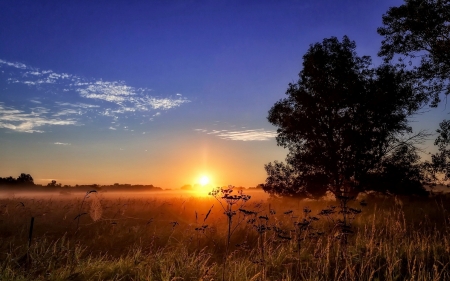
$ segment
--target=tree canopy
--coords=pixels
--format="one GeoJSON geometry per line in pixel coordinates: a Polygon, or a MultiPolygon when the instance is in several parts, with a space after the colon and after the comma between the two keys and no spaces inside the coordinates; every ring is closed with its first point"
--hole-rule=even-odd
{"type": "Polygon", "coordinates": [[[440,100],[440,93],[450,94],[450,0],[406,0],[404,4],[398,7],[391,7],[383,17],[383,26],[378,29],[378,33],[384,37],[379,55],[384,57],[388,61],[392,59],[397,54],[404,65],[407,61],[414,66],[419,82],[419,86],[426,89],[429,97],[432,101],[431,105],[436,107],[440,100]]]}
{"type": "Polygon", "coordinates": [[[410,77],[411,73],[403,69],[386,64],[376,68],[371,67],[371,59],[367,56],[358,56],[355,51],[357,45],[346,36],[340,41],[335,37],[325,39],[320,43],[312,44],[303,58],[303,68],[300,73],[298,83],[290,83],[286,92],[287,97],[279,101],[270,109],[268,118],[269,122],[278,127],[277,144],[290,150],[285,163],[276,162],[265,165],[268,175],[264,189],[271,194],[296,196],[321,196],[328,190],[336,194],[341,192],[362,191],[370,187],[367,183],[375,174],[386,174],[387,170],[383,168],[383,164],[395,155],[415,155],[415,148],[412,144],[415,138],[404,139],[413,132],[408,123],[408,117],[418,110],[423,102],[423,97],[417,93],[410,77]],[[400,147],[406,147],[402,154],[400,147]]]}
{"type": "Polygon", "coordinates": [[[30,174],[22,173],[21,174],[19,177],[16,178],[10,177],[1,178],[0,176],[0,185],[11,185],[9,186],[15,185],[30,186],[34,185],[34,181],[31,175],[30,174]]]}

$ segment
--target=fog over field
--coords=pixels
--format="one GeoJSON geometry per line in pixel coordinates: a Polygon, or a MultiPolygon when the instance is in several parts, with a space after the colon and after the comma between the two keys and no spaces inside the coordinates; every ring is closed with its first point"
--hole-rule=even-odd
{"type": "MultiPolygon", "coordinates": [[[[127,192],[119,191],[118,192],[112,191],[110,192],[101,190],[96,193],[103,198],[107,199],[116,198],[144,198],[149,199],[153,198],[162,199],[168,199],[173,198],[186,199],[196,197],[204,198],[212,196],[204,193],[203,194],[196,191],[176,190],[172,190],[150,191],[146,192],[134,191],[127,192]]],[[[70,200],[76,197],[81,198],[86,195],[86,192],[96,189],[90,189],[85,192],[79,191],[72,192],[48,191],[34,191],[36,192],[28,191],[2,191],[0,188],[0,198],[10,198],[45,199],[43,198],[49,199],[62,200],[66,199],[70,200]]],[[[250,195],[255,200],[266,200],[270,195],[261,190],[243,189],[244,194],[250,195]]]]}

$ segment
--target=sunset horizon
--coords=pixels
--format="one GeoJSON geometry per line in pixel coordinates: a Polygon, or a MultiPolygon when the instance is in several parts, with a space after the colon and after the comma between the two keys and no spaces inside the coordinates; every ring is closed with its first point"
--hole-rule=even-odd
{"type": "Polygon", "coordinates": [[[450,93],[450,0],[280,0],[249,0],[97,1],[13,0],[0,3],[0,280],[56,280],[255,281],[349,281],[450,280],[450,121],[447,100],[450,93]]]}
{"type": "MultiPolygon", "coordinates": [[[[302,56],[309,45],[331,35],[341,38],[346,34],[357,43],[358,54],[371,56],[375,66],[382,63],[377,54],[381,40],[375,29],[381,24],[381,15],[393,2],[384,2],[342,5],[340,13],[334,13],[337,4],[330,2],[314,5],[310,3],[278,5],[272,3],[231,5],[206,3],[198,6],[186,3],[177,5],[121,4],[110,5],[107,15],[101,12],[102,5],[30,4],[3,4],[0,55],[0,156],[3,160],[0,166],[0,177],[16,176],[22,173],[32,174],[37,184],[45,184],[52,180],[67,184],[107,184],[122,182],[177,188],[185,184],[193,184],[202,173],[210,173],[215,185],[255,186],[266,181],[264,165],[275,160],[282,161],[288,151],[276,145],[276,128],[267,121],[267,114],[272,104],[284,96],[289,83],[298,79],[302,56]],[[296,9],[305,16],[295,18],[296,9]]],[[[426,114],[412,125],[418,129],[426,128],[431,134],[446,113],[438,109],[426,114]]],[[[435,151],[430,138],[423,148],[431,152],[435,151]]]]}

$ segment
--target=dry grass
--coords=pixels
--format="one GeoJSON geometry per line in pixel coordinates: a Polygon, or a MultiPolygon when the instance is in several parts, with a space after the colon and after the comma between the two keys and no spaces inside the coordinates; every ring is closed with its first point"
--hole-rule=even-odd
{"type": "Polygon", "coordinates": [[[450,280],[450,218],[447,210],[450,200],[444,197],[425,199],[366,198],[367,207],[362,207],[356,202],[350,202],[350,206],[362,210],[361,214],[351,216],[352,234],[348,235],[346,244],[342,243],[342,234],[336,226],[339,218],[338,212],[327,215],[321,210],[340,209],[335,201],[261,200],[250,199],[242,210],[233,215],[233,224],[242,221],[231,236],[227,235],[229,226],[218,202],[213,198],[180,197],[176,198],[128,197],[115,197],[100,193],[84,199],[82,194],[73,197],[33,198],[17,197],[0,200],[0,280],[221,280],[223,275],[225,280],[450,280]],[[31,217],[35,217],[32,243],[28,250],[28,231],[31,217]],[[222,264],[226,251],[228,264],[224,273],[222,264]]]}

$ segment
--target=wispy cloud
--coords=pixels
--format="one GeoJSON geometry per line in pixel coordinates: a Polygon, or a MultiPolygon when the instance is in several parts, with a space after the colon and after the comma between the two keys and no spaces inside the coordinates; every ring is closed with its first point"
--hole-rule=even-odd
{"type": "Polygon", "coordinates": [[[4,64],[12,67],[21,69],[25,69],[27,68],[25,64],[19,63],[15,62],[17,63],[8,62],[0,59],[0,64],[4,64]]]}
{"type": "Polygon", "coordinates": [[[269,131],[264,129],[242,130],[215,130],[199,129],[195,129],[195,131],[211,135],[214,135],[222,139],[228,140],[241,141],[264,141],[273,139],[277,134],[275,131],[269,131]]]}
{"type": "Polygon", "coordinates": [[[70,143],[66,143],[58,142],[53,143],[56,145],[68,146],[72,144],[70,143]]]}
{"type": "Polygon", "coordinates": [[[61,106],[66,106],[80,108],[85,108],[83,109],[92,108],[96,108],[100,107],[99,105],[95,105],[82,103],[75,103],[61,102],[57,102],[55,103],[61,106]]]}
{"type": "Polygon", "coordinates": [[[62,110],[52,115],[55,116],[59,116],[70,115],[74,114],[81,115],[82,113],[81,111],[72,109],[66,109],[62,110]]]}
{"type": "Polygon", "coordinates": [[[20,132],[33,133],[41,133],[44,131],[41,129],[36,129],[44,126],[53,125],[75,125],[77,121],[70,119],[53,118],[48,116],[48,111],[44,108],[35,108],[29,113],[24,112],[24,111],[9,107],[4,107],[0,102],[0,128],[5,128],[20,132]]]}
{"type": "Polygon", "coordinates": [[[138,103],[142,106],[148,105],[152,107],[150,108],[165,110],[181,106],[182,104],[190,102],[190,101],[186,99],[181,97],[181,95],[176,95],[179,97],[175,99],[173,98],[162,98],[146,97],[139,100],[138,103]]]}
{"type": "MultiPolygon", "coordinates": [[[[0,69],[4,69],[4,78],[8,83],[25,85],[41,90],[40,96],[50,92],[53,96],[46,99],[31,98],[29,102],[51,108],[53,117],[69,116],[73,118],[72,122],[88,115],[92,117],[96,115],[110,117],[116,119],[127,114],[133,114],[135,119],[138,113],[146,120],[154,120],[149,117],[159,116],[161,110],[169,110],[190,102],[190,100],[177,93],[173,96],[159,97],[149,88],[137,88],[129,85],[122,81],[104,81],[100,79],[89,79],[66,73],[58,73],[51,70],[43,70],[20,63],[0,60],[0,69]],[[159,111],[154,114],[154,110],[159,111]]],[[[4,128],[17,128],[13,130],[20,131],[19,127],[26,122],[20,124],[2,123],[0,126],[4,128]]],[[[46,124],[53,124],[53,120],[48,118],[40,121],[46,124]]],[[[22,131],[34,132],[41,131],[32,129],[22,131]]],[[[7,113],[3,113],[3,118],[7,118],[7,113]]],[[[17,116],[10,116],[14,119],[20,118],[17,116]]],[[[43,125],[33,125],[35,127],[43,125]]]]}

